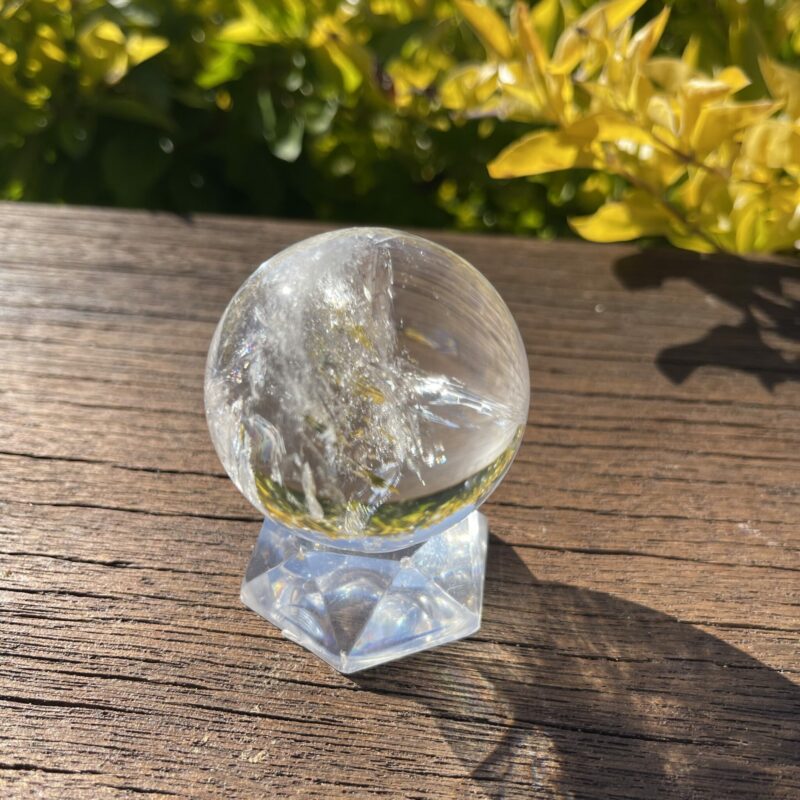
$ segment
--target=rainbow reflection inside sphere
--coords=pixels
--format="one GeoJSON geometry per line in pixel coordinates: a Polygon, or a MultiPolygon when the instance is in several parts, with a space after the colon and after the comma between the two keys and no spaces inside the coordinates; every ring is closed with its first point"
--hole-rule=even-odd
{"type": "Polygon", "coordinates": [[[417,236],[380,228],[354,228],[315,236],[286,249],[261,265],[240,288],[222,317],[210,346],[205,381],[206,414],[215,448],[230,478],[256,508],[285,526],[307,531],[316,537],[354,540],[442,530],[458,522],[485,500],[507,470],[519,446],[528,411],[529,379],[526,354],[515,322],[501,297],[481,274],[457,254],[417,236]]]}

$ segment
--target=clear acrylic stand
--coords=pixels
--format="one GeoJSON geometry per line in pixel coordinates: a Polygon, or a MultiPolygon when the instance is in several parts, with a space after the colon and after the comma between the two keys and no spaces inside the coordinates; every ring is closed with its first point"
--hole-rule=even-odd
{"type": "Polygon", "coordinates": [[[488,532],[486,519],[479,511],[474,511],[451,527],[420,542],[371,541],[371,549],[353,548],[353,542],[331,539],[324,542],[303,530],[290,529],[268,518],[264,522],[242,586],[241,597],[244,604],[279,627],[287,638],[299,643],[343,673],[355,672],[468,636],[480,627],[488,532]]]}

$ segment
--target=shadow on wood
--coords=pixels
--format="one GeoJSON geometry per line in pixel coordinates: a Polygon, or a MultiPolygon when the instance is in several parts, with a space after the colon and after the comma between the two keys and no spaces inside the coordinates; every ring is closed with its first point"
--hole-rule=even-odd
{"type": "Polygon", "coordinates": [[[534,797],[583,798],[666,798],[670,800],[783,798],[800,797],[800,689],[770,668],[724,642],[670,616],[608,594],[537,580],[513,549],[495,540],[490,550],[484,625],[476,641],[422,655],[357,677],[363,689],[414,696],[436,717],[443,735],[464,766],[472,787],[488,798],[534,797]]]}
{"type": "Polygon", "coordinates": [[[715,365],[754,374],[767,389],[788,381],[800,381],[800,265],[742,259],[731,255],[705,256],[685,251],[653,249],[620,259],[615,265],[615,274],[625,287],[632,290],[655,288],[672,279],[688,280],[707,295],[740,311],[743,319],[736,325],[717,325],[697,340],[666,348],[657,356],[657,367],[674,383],[682,383],[700,366],[715,365]]]}

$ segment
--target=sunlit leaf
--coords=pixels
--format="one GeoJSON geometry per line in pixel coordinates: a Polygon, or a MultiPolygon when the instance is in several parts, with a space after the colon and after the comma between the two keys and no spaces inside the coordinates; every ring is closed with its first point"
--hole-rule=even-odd
{"type": "Polygon", "coordinates": [[[41,25],[37,28],[36,35],[35,45],[41,55],[54,62],[63,63],[67,61],[67,55],[55,31],[48,25],[41,25]]]}
{"type": "Polygon", "coordinates": [[[671,58],[652,58],[644,66],[645,74],[661,88],[670,93],[674,93],[691,78],[694,73],[694,69],[682,60],[671,58]]]}
{"type": "Polygon", "coordinates": [[[167,38],[156,36],[144,36],[135,32],[127,40],[126,47],[131,66],[135,66],[165,50],[169,44],[167,38]]]}
{"type": "Polygon", "coordinates": [[[468,64],[455,69],[451,72],[440,88],[440,97],[444,106],[449,109],[458,110],[474,109],[483,105],[494,93],[498,86],[497,71],[493,65],[483,64],[468,64]]]}
{"type": "MultiPolygon", "coordinates": [[[[600,3],[597,7],[602,9],[608,30],[613,30],[635,14],[644,4],[645,0],[611,0],[612,2],[600,3]]],[[[581,17],[576,24],[581,25],[581,17]]]]}
{"type": "Polygon", "coordinates": [[[220,32],[219,37],[220,41],[242,44],[261,45],[270,43],[275,41],[277,37],[275,32],[258,23],[255,19],[242,18],[227,23],[220,32]]]}
{"type": "Polygon", "coordinates": [[[714,80],[725,84],[730,88],[731,93],[735,93],[750,85],[750,80],[744,72],[739,67],[733,66],[729,66],[724,68],[715,74],[714,80]]]}
{"type": "Polygon", "coordinates": [[[601,141],[613,143],[625,142],[640,145],[653,145],[654,141],[650,133],[625,116],[611,111],[596,114],[571,127],[571,131],[584,131],[586,136],[591,136],[592,141],[601,141]]]}
{"type": "Polygon", "coordinates": [[[526,119],[548,118],[546,110],[548,103],[542,80],[533,80],[529,70],[519,61],[501,65],[498,70],[497,75],[498,86],[504,95],[517,101],[522,109],[528,108],[528,113],[520,115],[526,119]]]}
{"type": "Polygon", "coordinates": [[[252,48],[231,42],[226,41],[214,42],[214,47],[204,67],[196,76],[195,83],[203,89],[214,88],[229,81],[237,79],[248,65],[252,63],[254,59],[252,48]]]}
{"type": "Polygon", "coordinates": [[[749,128],[743,141],[745,158],[751,163],[772,170],[785,170],[797,176],[800,172],[800,126],[781,120],[766,120],[749,128]]]}
{"type": "Polygon", "coordinates": [[[696,233],[687,233],[683,231],[673,228],[666,231],[665,234],[670,243],[679,248],[700,253],[713,253],[719,249],[710,239],[696,233]]]}
{"type": "Polygon", "coordinates": [[[704,78],[692,78],[680,86],[679,93],[682,102],[680,134],[684,141],[690,141],[701,110],[712,103],[726,99],[733,91],[732,85],[724,81],[704,78]]]}
{"type": "Polygon", "coordinates": [[[583,56],[590,41],[602,36],[605,32],[614,30],[633,14],[644,4],[644,0],[611,0],[607,2],[595,4],[574,23],[566,29],[557,42],[552,61],[552,68],[555,72],[563,74],[572,72],[583,56]]]}
{"type": "Polygon", "coordinates": [[[752,252],[756,250],[757,227],[761,209],[754,203],[752,203],[743,209],[737,216],[735,230],[735,247],[738,252],[752,252]]]}
{"type": "Polygon", "coordinates": [[[539,33],[532,23],[527,7],[521,0],[515,7],[516,21],[519,37],[523,48],[531,58],[535,69],[535,76],[539,83],[547,68],[549,59],[547,51],[540,37],[539,33]]]}
{"type": "Polygon", "coordinates": [[[8,167],[0,172],[0,197],[90,199],[91,180],[116,181],[102,190],[111,201],[155,205],[176,202],[182,211],[203,201],[222,211],[233,197],[249,198],[254,210],[392,217],[409,224],[445,223],[559,235],[565,209],[595,216],[575,221],[575,230],[603,240],[657,232],[679,247],[759,252],[800,246],[800,71],[800,1],[643,4],[640,0],[223,0],[120,1],[16,0],[0,4],[0,156],[8,167]],[[537,177],[491,185],[482,165],[514,138],[490,165],[491,175],[537,177]],[[309,188],[294,180],[276,160],[303,160],[294,174],[314,177],[309,188]],[[73,167],[82,180],[65,181],[73,167]],[[117,139],[126,141],[123,148],[106,148],[117,139]],[[150,161],[168,171],[155,176],[150,161]]]}
{"type": "Polygon", "coordinates": [[[364,77],[363,73],[359,68],[349,49],[341,45],[342,44],[334,39],[329,39],[323,44],[321,49],[325,51],[330,59],[338,68],[341,74],[344,88],[347,93],[353,93],[361,86],[364,77]]]}
{"type": "Polygon", "coordinates": [[[662,95],[654,95],[648,102],[646,108],[646,112],[649,119],[657,126],[674,135],[678,133],[678,124],[676,112],[669,100],[662,95]]]}
{"type": "Polygon", "coordinates": [[[699,64],[701,41],[699,36],[692,34],[689,39],[682,53],[681,60],[689,69],[693,71],[697,69],[699,64]]]}
{"type": "Polygon", "coordinates": [[[740,130],[765,119],[777,109],[777,104],[767,101],[755,101],[757,102],[705,107],[701,110],[695,127],[690,138],[690,145],[697,154],[705,154],[719,145],[725,140],[731,138],[733,134],[740,130]]]}
{"type": "Polygon", "coordinates": [[[85,28],[78,34],[77,43],[85,68],[85,76],[92,81],[103,80],[108,83],[115,83],[125,75],[128,67],[128,59],[125,34],[117,25],[109,20],[99,20],[85,28]]]}
{"type": "Polygon", "coordinates": [[[543,45],[547,54],[551,53],[556,41],[560,24],[562,20],[562,10],[560,0],[540,0],[530,11],[530,21],[532,26],[543,45]]]}
{"type": "Polygon", "coordinates": [[[361,87],[367,76],[374,72],[370,55],[363,46],[358,43],[345,26],[331,16],[319,18],[309,39],[309,43],[327,56],[330,61],[338,69],[345,92],[353,93],[361,87]]]}
{"type": "Polygon", "coordinates": [[[536,175],[554,171],[578,167],[591,167],[597,162],[588,146],[597,127],[594,123],[580,124],[569,130],[539,131],[526,136],[506,148],[489,165],[489,174],[494,178],[507,178],[536,175]]]}
{"type": "Polygon", "coordinates": [[[778,63],[771,59],[764,57],[759,60],[761,71],[770,93],[775,99],[783,101],[786,113],[793,119],[800,119],[800,72],[778,63]]]}
{"type": "Polygon", "coordinates": [[[642,192],[632,191],[625,200],[607,203],[599,208],[595,213],[589,216],[569,218],[569,224],[583,238],[597,242],[608,242],[627,241],[645,236],[663,235],[669,231],[669,219],[665,211],[655,204],[652,197],[642,192]]]}
{"type": "Polygon", "coordinates": [[[10,66],[16,63],[18,58],[16,51],[0,42],[0,65],[5,66],[10,66]]]}
{"type": "Polygon", "coordinates": [[[731,203],[728,191],[728,183],[723,175],[711,170],[692,168],[687,173],[687,179],[680,188],[679,195],[683,206],[701,210],[705,207],[713,207],[726,213],[730,210],[731,203]]]}
{"type": "Polygon", "coordinates": [[[663,35],[671,9],[667,6],[661,11],[659,15],[642,27],[634,36],[627,49],[627,57],[635,60],[640,64],[645,62],[651,55],[663,35]]]}
{"type": "Polygon", "coordinates": [[[487,49],[502,59],[510,59],[513,52],[513,45],[506,24],[496,11],[489,7],[475,3],[470,0],[455,0],[456,5],[483,42],[487,49]]]}

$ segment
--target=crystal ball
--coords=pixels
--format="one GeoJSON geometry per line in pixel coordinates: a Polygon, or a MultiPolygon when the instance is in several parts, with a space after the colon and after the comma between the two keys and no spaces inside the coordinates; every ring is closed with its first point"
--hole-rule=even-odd
{"type": "Polygon", "coordinates": [[[326,538],[395,537],[419,531],[434,533],[456,523],[482,503],[502,478],[519,448],[529,408],[529,374],[525,348],[511,313],[495,289],[473,266],[450,250],[415,235],[381,228],[352,228],[314,236],[285,249],[261,265],[238,290],[222,316],[210,346],[205,377],[205,405],[211,436],[222,464],[237,487],[257,509],[286,526],[326,538]]]}

